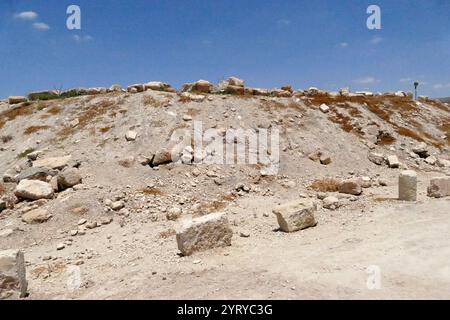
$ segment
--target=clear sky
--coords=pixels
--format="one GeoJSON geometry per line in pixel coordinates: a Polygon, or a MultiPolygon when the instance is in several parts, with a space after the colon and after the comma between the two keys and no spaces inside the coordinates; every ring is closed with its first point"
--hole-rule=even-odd
{"type": "Polygon", "coordinates": [[[316,0],[312,1],[294,0],[132,0],[0,0],[0,97],[25,94],[31,90],[64,89],[79,87],[121,85],[158,80],[167,82],[178,88],[184,83],[204,79],[214,82],[232,75],[243,78],[249,86],[272,88],[290,83],[296,89],[314,86],[329,90],[336,90],[347,85],[353,90],[388,91],[412,89],[412,82],[417,79],[422,83],[420,93],[434,97],[450,96],[450,0],[316,0]],[[370,30],[366,27],[367,7],[376,3],[381,9],[382,30],[370,30]],[[81,7],[81,30],[68,30],[66,9],[71,3],[81,7]]]}

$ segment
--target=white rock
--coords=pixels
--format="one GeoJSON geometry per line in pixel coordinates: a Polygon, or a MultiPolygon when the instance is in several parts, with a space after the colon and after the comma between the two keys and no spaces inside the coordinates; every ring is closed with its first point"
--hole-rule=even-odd
{"type": "Polygon", "coordinates": [[[131,130],[126,133],[125,137],[127,141],[135,141],[137,137],[137,133],[138,132],[134,131],[131,130]]]}
{"type": "Polygon", "coordinates": [[[326,104],[322,104],[319,108],[323,113],[328,113],[330,109],[326,104]]]}
{"type": "Polygon", "coordinates": [[[72,157],[69,154],[68,156],[60,157],[56,157],[41,159],[39,159],[33,162],[33,167],[42,167],[52,169],[58,169],[58,170],[62,169],[67,166],[72,157]]]}
{"type": "Polygon", "coordinates": [[[327,196],[323,201],[323,207],[327,209],[334,210],[338,208],[339,206],[339,200],[337,197],[331,196],[327,196]]]}

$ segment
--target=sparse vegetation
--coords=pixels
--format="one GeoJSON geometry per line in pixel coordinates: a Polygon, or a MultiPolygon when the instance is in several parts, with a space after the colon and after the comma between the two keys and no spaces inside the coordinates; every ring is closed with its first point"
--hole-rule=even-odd
{"type": "Polygon", "coordinates": [[[143,189],[142,193],[144,193],[146,195],[157,195],[155,196],[163,195],[163,193],[160,189],[156,188],[152,187],[154,188],[147,188],[143,189]]]}
{"type": "Polygon", "coordinates": [[[31,126],[27,128],[24,132],[25,135],[30,135],[30,134],[45,130],[49,129],[51,127],[46,125],[42,125],[40,126],[31,126]]]}
{"type": "Polygon", "coordinates": [[[325,178],[314,181],[310,186],[311,189],[320,192],[337,192],[339,189],[339,181],[333,178],[325,178]]]}
{"type": "Polygon", "coordinates": [[[35,149],[33,148],[27,148],[27,149],[17,155],[17,158],[20,159],[27,157],[28,155],[29,154],[35,151],[35,149]]]}

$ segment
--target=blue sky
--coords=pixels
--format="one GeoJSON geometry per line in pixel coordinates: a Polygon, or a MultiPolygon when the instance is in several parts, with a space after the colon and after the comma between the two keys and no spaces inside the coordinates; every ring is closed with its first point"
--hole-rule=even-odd
{"type": "Polygon", "coordinates": [[[279,1],[255,0],[94,0],[0,0],[0,97],[25,94],[32,90],[66,89],[74,87],[109,86],[115,82],[123,85],[160,79],[177,87],[187,82],[204,79],[216,82],[223,78],[233,75],[243,78],[249,86],[272,88],[291,83],[295,89],[313,86],[333,91],[348,85],[353,90],[389,91],[398,90],[411,90],[413,80],[422,81],[420,93],[434,97],[450,96],[450,0],[316,0],[312,1],[292,0],[279,1]],[[66,25],[66,9],[71,3],[81,7],[81,30],[67,30],[66,25]],[[375,4],[381,7],[382,30],[369,30],[366,26],[367,6],[375,4]]]}

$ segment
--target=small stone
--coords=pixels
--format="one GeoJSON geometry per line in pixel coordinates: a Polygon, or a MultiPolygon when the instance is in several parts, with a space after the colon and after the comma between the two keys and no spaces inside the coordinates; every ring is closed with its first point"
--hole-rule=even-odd
{"type": "Polygon", "coordinates": [[[246,238],[250,237],[250,233],[247,231],[241,231],[240,233],[240,237],[246,238]]]}
{"type": "Polygon", "coordinates": [[[399,168],[400,164],[400,163],[397,156],[395,155],[391,155],[390,157],[389,155],[387,159],[389,167],[392,168],[399,168]]]}
{"type": "Polygon", "coordinates": [[[125,137],[127,141],[135,141],[137,137],[137,133],[138,132],[134,131],[131,130],[126,133],[125,137]]]}
{"type": "Polygon", "coordinates": [[[124,208],[125,207],[125,203],[122,201],[116,201],[112,203],[110,207],[111,207],[112,210],[117,211],[118,211],[124,208]]]}
{"type": "Polygon", "coordinates": [[[293,232],[315,226],[317,223],[315,219],[314,214],[316,210],[316,204],[312,201],[308,199],[302,199],[294,201],[273,208],[273,212],[277,217],[278,223],[282,231],[287,232],[293,232]]]}
{"type": "Polygon", "coordinates": [[[78,225],[80,226],[85,224],[86,222],[87,224],[87,220],[85,219],[81,219],[78,221],[78,225]]]}
{"type": "Polygon", "coordinates": [[[64,249],[65,248],[65,244],[64,243],[60,243],[56,245],[58,246],[55,248],[59,251],[64,249]]]}

